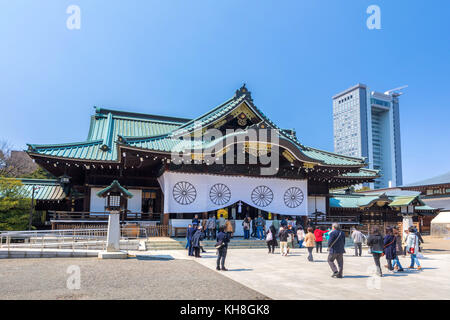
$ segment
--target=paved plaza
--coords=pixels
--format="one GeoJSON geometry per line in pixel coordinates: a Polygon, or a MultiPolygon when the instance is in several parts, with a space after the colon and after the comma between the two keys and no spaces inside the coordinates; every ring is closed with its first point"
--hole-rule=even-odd
{"type": "Polygon", "coordinates": [[[193,261],[185,260],[177,260],[155,259],[148,256],[123,260],[100,260],[96,258],[46,258],[4,259],[0,260],[2,267],[0,271],[0,299],[58,299],[62,300],[97,299],[153,299],[157,300],[176,299],[243,299],[260,300],[267,299],[267,297],[193,261]],[[80,289],[68,289],[67,281],[71,275],[67,271],[70,266],[78,266],[80,270],[80,289]]]}
{"type": "MultiPolygon", "coordinates": [[[[384,276],[380,278],[374,275],[374,263],[371,255],[364,248],[362,257],[353,257],[353,248],[348,247],[344,260],[344,279],[331,278],[331,272],[328,266],[326,248],[322,254],[314,253],[314,262],[308,262],[306,249],[293,249],[288,257],[282,257],[277,250],[275,254],[268,254],[266,249],[229,249],[226,264],[229,272],[215,271],[216,261],[215,249],[210,249],[199,259],[188,257],[186,250],[157,250],[129,252],[131,257],[125,260],[100,260],[96,258],[49,258],[1,259],[2,267],[0,271],[0,299],[216,299],[248,299],[252,300],[271,299],[297,299],[301,300],[316,299],[416,299],[420,300],[435,299],[450,299],[450,255],[448,251],[450,241],[426,239],[424,249],[425,257],[421,261],[423,270],[407,270],[402,273],[389,273],[383,266],[384,276]],[[68,266],[78,266],[80,270],[80,290],[67,289],[68,266]]],[[[405,268],[409,266],[409,257],[400,257],[401,263],[405,268]]],[[[382,257],[382,266],[387,261],[382,257]]]]}
{"type": "MultiPolygon", "coordinates": [[[[290,256],[283,257],[278,253],[272,255],[261,249],[229,250],[226,264],[230,271],[221,273],[228,277],[273,299],[418,299],[450,299],[450,254],[439,254],[427,255],[421,262],[423,271],[409,270],[399,273],[388,273],[387,269],[383,267],[385,275],[381,278],[374,275],[374,264],[372,256],[365,251],[362,257],[352,257],[353,250],[349,249],[344,257],[344,279],[331,278],[331,271],[327,262],[327,253],[318,254],[314,253],[315,262],[307,262],[307,254],[305,249],[295,249],[290,256]]],[[[206,255],[197,262],[214,270],[215,267],[215,258],[213,254],[206,255]]],[[[408,268],[409,258],[400,258],[402,265],[408,268]]],[[[382,257],[382,266],[386,260],[382,257]]]]}

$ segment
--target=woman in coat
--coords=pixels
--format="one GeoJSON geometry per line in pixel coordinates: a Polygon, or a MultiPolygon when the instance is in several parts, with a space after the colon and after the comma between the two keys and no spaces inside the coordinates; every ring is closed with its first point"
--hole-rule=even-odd
{"type": "Polygon", "coordinates": [[[244,234],[244,239],[249,239],[250,235],[250,233],[251,221],[249,217],[245,217],[242,223],[244,234]]]}
{"type": "Polygon", "coordinates": [[[384,245],[384,251],[385,257],[388,263],[389,264],[384,267],[388,268],[388,270],[393,272],[394,270],[392,263],[392,262],[396,257],[396,239],[391,228],[388,228],[385,230],[386,234],[383,241],[384,245]]]}
{"type": "Polygon", "coordinates": [[[414,264],[417,264],[417,269],[420,270],[422,269],[419,261],[417,257],[417,255],[419,251],[419,239],[417,235],[416,235],[414,231],[414,227],[410,227],[409,230],[408,234],[405,241],[406,243],[406,249],[407,253],[409,253],[411,257],[411,263],[409,268],[414,270],[414,264]]]}
{"type": "Polygon", "coordinates": [[[393,234],[396,240],[396,256],[393,260],[393,264],[394,270],[396,270],[400,272],[404,271],[404,270],[399,260],[399,259],[398,255],[403,253],[402,240],[401,234],[398,228],[399,227],[394,227],[393,230],[393,234]]]}
{"type": "Polygon", "coordinates": [[[308,261],[313,261],[313,257],[312,253],[315,246],[315,237],[313,233],[313,229],[312,227],[308,227],[307,229],[307,233],[304,240],[305,246],[307,249],[309,254],[308,257],[308,261]]]}
{"type": "Polygon", "coordinates": [[[232,235],[233,231],[234,232],[232,224],[230,220],[231,219],[227,219],[225,225],[225,232],[227,233],[228,239],[231,239],[232,235]]]}
{"type": "Polygon", "coordinates": [[[266,240],[269,251],[268,253],[270,254],[271,252],[273,255],[275,247],[278,245],[276,237],[276,230],[274,226],[272,225],[271,225],[268,230],[268,231],[266,235],[266,240]]]}
{"type": "Polygon", "coordinates": [[[297,231],[297,236],[299,247],[300,248],[302,248],[302,245],[304,241],[305,237],[305,233],[302,227],[300,226],[298,226],[297,231]]]}
{"type": "Polygon", "coordinates": [[[200,242],[204,239],[204,235],[201,226],[198,226],[196,231],[192,237],[191,243],[194,250],[194,256],[198,258],[200,258],[200,250],[201,244],[200,242]]]}
{"type": "Polygon", "coordinates": [[[367,240],[367,244],[370,248],[372,253],[375,264],[377,268],[377,273],[380,277],[382,276],[382,272],[380,264],[380,259],[384,249],[384,243],[383,238],[379,231],[378,227],[375,227],[372,232],[369,236],[367,240]]]}

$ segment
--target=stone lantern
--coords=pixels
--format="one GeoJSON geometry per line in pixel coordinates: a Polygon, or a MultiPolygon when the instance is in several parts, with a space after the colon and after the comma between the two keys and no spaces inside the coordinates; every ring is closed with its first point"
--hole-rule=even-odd
{"type": "Polygon", "coordinates": [[[121,186],[117,180],[114,180],[111,185],[102,190],[97,193],[97,196],[105,198],[105,209],[109,214],[107,236],[107,246],[106,250],[99,253],[98,257],[102,259],[120,259],[127,258],[127,253],[120,251],[120,215],[126,208],[125,204],[127,198],[132,198],[133,196],[128,190],[121,186]]]}

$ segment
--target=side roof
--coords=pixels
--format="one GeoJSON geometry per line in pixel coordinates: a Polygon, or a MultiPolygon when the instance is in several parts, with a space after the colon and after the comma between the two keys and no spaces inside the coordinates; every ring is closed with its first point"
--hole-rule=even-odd
{"type": "Polygon", "coordinates": [[[18,180],[22,182],[22,187],[21,185],[19,191],[22,196],[28,198],[32,198],[33,186],[34,188],[34,200],[57,201],[62,200],[66,198],[66,194],[61,186],[57,180],[53,179],[29,179],[19,178],[13,180],[18,180]]]}
{"type": "Polygon", "coordinates": [[[407,187],[424,186],[433,185],[446,184],[450,184],[450,170],[449,172],[424,180],[418,181],[414,183],[404,185],[401,187],[407,187]]]}

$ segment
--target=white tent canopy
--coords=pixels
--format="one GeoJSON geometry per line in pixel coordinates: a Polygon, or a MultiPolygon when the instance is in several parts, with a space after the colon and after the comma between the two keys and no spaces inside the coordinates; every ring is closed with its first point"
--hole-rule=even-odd
{"type": "Polygon", "coordinates": [[[450,211],[442,211],[444,212],[440,212],[431,222],[432,224],[435,223],[446,223],[450,224],[450,211]]]}

